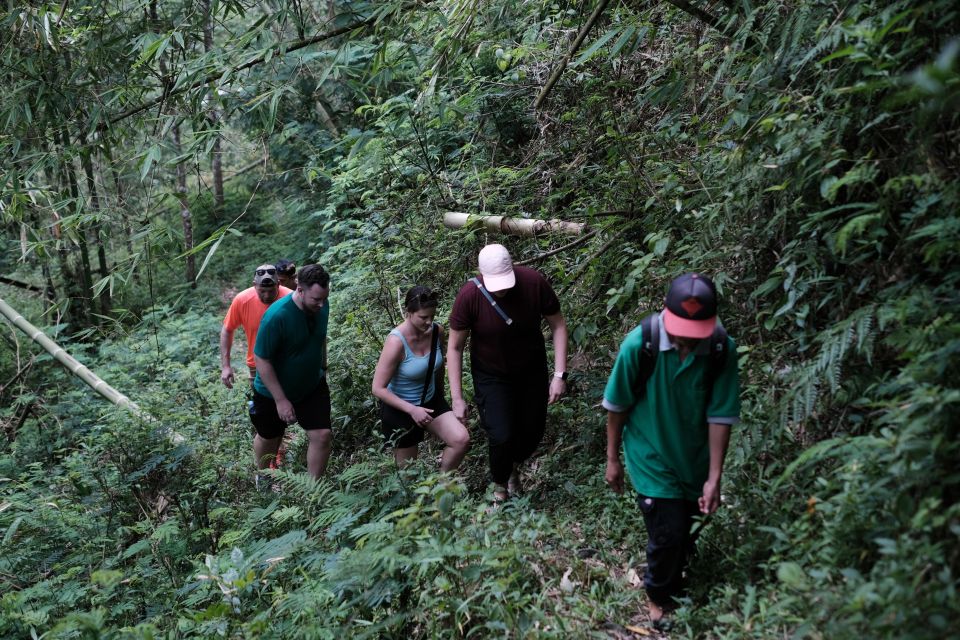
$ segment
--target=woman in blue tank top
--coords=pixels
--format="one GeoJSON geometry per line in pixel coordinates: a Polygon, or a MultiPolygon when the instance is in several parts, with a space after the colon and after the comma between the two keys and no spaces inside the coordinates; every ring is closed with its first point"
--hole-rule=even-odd
{"type": "Polygon", "coordinates": [[[380,401],[382,429],[387,440],[394,448],[395,459],[399,465],[417,457],[417,444],[423,440],[425,431],[432,433],[441,439],[445,444],[440,466],[441,472],[457,468],[469,447],[469,435],[467,429],[456,418],[436,382],[443,379],[443,328],[434,322],[438,298],[437,294],[422,286],[415,286],[407,292],[404,305],[404,322],[389,332],[374,373],[372,392],[380,401]],[[432,358],[434,372],[426,379],[432,358]],[[437,334],[436,348],[432,349],[434,330],[437,334]]]}

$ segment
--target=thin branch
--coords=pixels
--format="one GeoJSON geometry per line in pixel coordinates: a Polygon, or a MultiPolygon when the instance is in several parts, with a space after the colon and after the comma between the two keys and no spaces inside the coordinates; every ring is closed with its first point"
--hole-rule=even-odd
{"type": "Polygon", "coordinates": [[[717,17],[696,6],[691,4],[685,0],[665,0],[670,4],[695,17],[705,23],[714,28],[719,28],[720,21],[717,17]]]}
{"type": "Polygon", "coordinates": [[[609,3],[609,0],[601,0],[586,22],[581,28],[575,40],[561,62],[554,70],[551,74],[548,80],[534,102],[533,108],[538,109],[549,94],[556,82],[557,82],[573,56],[582,44],[584,40],[609,3]]]}
{"type": "Polygon", "coordinates": [[[24,366],[20,367],[12,379],[0,387],[0,396],[1,398],[6,389],[13,385],[31,368],[35,361],[35,356],[33,356],[24,366]]]}
{"type": "Polygon", "coordinates": [[[540,261],[557,254],[586,242],[597,234],[599,230],[593,230],[582,237],[556,249],[546,252],[532,258],[516,262],[513,264],[523,265],[532,264],[540,261]]]}
{"type": "Polygon", "coordinates": [[[0,283],[1,283],[17,287],[23,289],[39,293],[43,293],[43,288],[33,284],[27,283],[4,276],[0,276],[0,283]]]}
{"type": "Polygon", "coordinates": [[[613,234],[602,246],[579,265],[577,269],[570,274],[566,286],[559,292],[559,296],[563,296],[579,278],[590,264],[608,250],[621,236],[621,234],[613,234]]]}

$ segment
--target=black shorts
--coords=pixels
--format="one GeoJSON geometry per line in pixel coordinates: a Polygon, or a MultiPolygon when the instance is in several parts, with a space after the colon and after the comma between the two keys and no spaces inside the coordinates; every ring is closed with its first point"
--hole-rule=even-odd
{"type": "MultiPolygon", "coordinates": [[[[381,413],[381,430],[388,445],[397,448],[406,448],[413,447],[424,440],[425,429],[414,422],[408,413],[397,409],[381,401],[380,405],[381,413]]],[[[433,410],[432,416],[434,419],[452,410],[442,393],[435,393],[433,397],[422,405],[425,408],[433,410]]]]}
{"type": "MultiPolygon", "coordinates": [[[[315,389],[298,402],[293,404],[298,423],[306,431],[331,428],[331,408],[329,387],[324,376],[315,389]]],[[[287,424],[279,416],[274,399],[254,391],[253,396],[253,404],[249,410],[251,421],[258,435],[265,439],[274,439],[284,435],[287,424]]]]}

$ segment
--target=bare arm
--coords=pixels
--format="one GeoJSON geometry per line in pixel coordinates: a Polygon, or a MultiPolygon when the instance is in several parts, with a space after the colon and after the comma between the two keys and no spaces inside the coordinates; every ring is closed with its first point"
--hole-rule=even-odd
{"type": "MultiPolygon", "coordinates": [[[[567,360],[568,334],[566,323],[562,313],[558,313],[545,317],[551,329],[554,348],[554,372],[566,372],[567,360]]],[[[551,380],[548,403],[557,402],[566,390],[566,381],[554,376],[551,380]]]]}
{"type": "Polygon", "coordinates": [[[710,464],[707,481],[704,485],[702,497],[698,500],[701,513],[710,514],[716,511],[720,502],[720,489],[723,466],[730,439],[730,425],[711,423],[708,426],[709,431],[708,435],[710,456],[710,464]]]}
{"type": "Polygon", "coordinates": [[[623,493],[624,485],[624,472],[622,463],[620,459],[620,451],[622,440],[622,433],[627,417],[627,412],[616,412],[608,411],[606,427],[607,435],[607,465],[605,479],[612,490],[617,493],[623,493]]]}
{"type": "Polygon", "coordinates": [[[375,369],[372,386],[372,392],[378,399],[392,407],[409,414],[416,423],[423,425],[428,424],[432,419],[433,409],[425,409],[402,399],[392,392],[387,386],[395,374],[404,356],[404,349],[400,340],[390,334],[386,339],[375,369]]]}
{"type": "Polygon", "coordinates": [[[447,371],[453,411],[455,416],[461,423],[465,423],[467,416],[467,405],[463,397],[462,382],[463,352],[469,332],[468,330],[456,330],[450,327],[447,349],[447,371]]]}
{"type": "Polygon", "coordinates": [[[221,381],[228,389],[232,389],[234,380],[234,373],[231,364],[231,352],[234,332],[230,330],[224,325],[221,330],[220,335],[220,351],[221,373],[221,381]]]}
{"type": "Polygon", "coordinates": [[[270,392],[276,404],[279,417],[289,424],[296,422],[296,416],[291,402],[287,399],[270,360],[254,354],[257,371],[261,380],[270,392]]]}

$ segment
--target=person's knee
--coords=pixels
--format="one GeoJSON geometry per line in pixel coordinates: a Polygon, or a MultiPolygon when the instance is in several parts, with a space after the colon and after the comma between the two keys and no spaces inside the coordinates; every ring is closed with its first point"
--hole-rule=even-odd
{"type": "Polygon", "coordinates": [[[268,448],[273,447],[278,447],[282,440],[283,435],[277,435],[279,436],[268,438],[256,433],[255,438],[255,443],[258,443],[260,446],[268,448]]]}
{"type": "Polygon", "coordinates": [[[332,441],[332,431],[328,429],[320,429],[307,432],[310,444],[323,447],[327,447],[331,445],[332,441]]]}
{"type": "Polygon", "coordinates": [[[466,429],[461,429],[454,433],[448,441],[448,446],[461,451],[465,451],[469,448],[471,440],[469,433],[466,429]]]}

